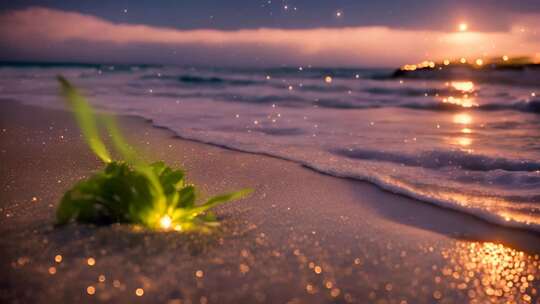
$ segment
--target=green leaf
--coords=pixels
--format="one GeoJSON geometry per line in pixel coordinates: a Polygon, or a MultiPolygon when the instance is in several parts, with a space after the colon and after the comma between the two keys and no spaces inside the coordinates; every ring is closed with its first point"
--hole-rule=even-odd
{"type": "Polygon", "coordinates": [[[252,193],[253,189],[242,189],[242,190],[226,194],[219,195],[211,198],[207,202],[202,205],[189,209],[184,212],[181,217],[186,220],[190,220],[202,214],[208,210],[218,205],[247,197],[248,195],[252,193]]]}
{"type": "Polygon", "coordinates": [[[254,190],[246,188],[238,191],[213,197],[210,199],[204,204],[199,207],[200,208],[205,208],[205,210],[216,206],[220,204],[244,198],[251,194],[254,190]]]}
{"type": "Polygon", "coordinates": [[[130,169],[125,163],[111,162],[107,166],[104,171],[78,183],[71,189],[64,196],[57,211],[57,220],[58,224],[64,224],[73,219],[82,222],[106,223],[111,222],[130,222],[141,223],[145,221],[142,215],[151,211],[153,198],[151,191],[151,184],[145,176],[137,172],[130,169]]]}
{"type": "Polygon", "coordinates": [[[73,110],[75,116],[89,146],[106,164],[104,169],[88,178],[79,182],[64,194],[56,213],[58,226],[74,221],[98,224],[123,223],[139,224],[151,229],[172,229],[184,231],[210,232],[210,228],[220,225],[210,209],[220,204],[246,197],[252,190],[247,189],[214,197],[201,205],[197,205],[195,185],[186,185],[184,171],[171,168],[161,161],[150,164],[144,162],[129,145],[122,135],[113,117],[104,117],[99,121],[104,123],[111,137],[114,146],[125,161],[112,161],[108,151],[99,136],[97,121],[91,106],[66,79],[60,76],[58,78],[67,101],[73,110]]]}
{"type": "Polygon", "coordinates": [[[103,198],[100,196],[104,177],[101,175],[97,175],[92,178],[80,182],[65,194],[62,199],[59,207],[57,210],[57,224],[62,225],[67,223],[72,220],[76,220],[80,222],[89,222],[96,223],[105,222],[110,216],[105,213],[100,206],[99,201],[103,198]]]}
{"type": "Polygon", "coordinates": [[[111,136],[113,143],[115,147],[122,155],[125,159],[125,161],[132,165],[134,169],[145,175],[151,183],[158,199],[156,201],[161,209],[165,208],[165,204],[163,201],[163,190],[157,176],[153,170],[152,166],[148,165],[143,162],[139,158],[134,151],[129,145],[122,135],[115,121],[112,117],[108,116],[104,118],[107,129],[111,136]]]}
{"type": "Polygon", "coordinates": [[[150,165],[154,171],[157,176],[160,176],[164,171],[167,167],[165,163],[162,161],[158,161],[151,164],[150,165]]]}
{"type": "Polygon", "coordinates": [[[103,115],[102,119],[105,123],[107,129],[112,139],[113,144],[118,151],[124,158],[126,162],[133,164],[141,164],[142,162],[138,157],[135,152],[130,146],[124,138],[120,131],[114,118],[108,115],[103,115]]]}
{"type": "Polygon", "coordinates": [[[196,199],[195,191],[195,187],[190,185],[185,187],[177,193],[179,193],[179,199],[178,204],[174,207],[185,208],[193,208],[195,205],[195,197],[196,199]]]}
{"type": "Polygon", "coordinates": [[[91,149],[100,159],[106,163],[111,162],[111,158],[109,153],[101,139],[99,133],[96,123],[94,112],[92,108],[83,96],[81,96],[75,88],[64,78],[62,76],[58,76],[58,81],[60,82],[65,100],[74,112],[76,120],[87,142],[91,149]]]}
{"type": "Polygon", "coordinates": [[[160,161],[156,162],[149,164],[155,174],[159,179],[162,185],[166,186],[171,188],[168,190],[179,190],[183,187],[184,172],[181,170],[176,170],[172,169],[164,164],[164,162],[160,161]]]}

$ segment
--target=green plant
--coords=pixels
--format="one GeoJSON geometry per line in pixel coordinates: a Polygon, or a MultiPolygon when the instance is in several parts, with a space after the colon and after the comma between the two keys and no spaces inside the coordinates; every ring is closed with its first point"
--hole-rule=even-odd
{"type": "Polygon", "coordinates": [[[208,231],[210,227],[220,224],[210,209],[222,203],[243,198],[252,191],[247,189],[214,197],[202,204],[196,204],[195,186],[186,183],[184,171],[172,169],[162,162],[148,164],[141,160],[130,146],[125,141],[112,117],[104,115],[96,116],[92,107],[80,93],[65,78],[58,76],[62,92],[69,107],[73,110],[76,120],[89,147],[105,164],[105,168],[86,179],[79,182],[64,194],[56,213],[58,225],[64,225],[73,220],[78,222],[102,224],[121,223],[131,223],[141,225],[151,229],[175,230],[179,231],[200,230],[208,231]],[[98,122],[102,123],[109,133],[114,147],[125,160],[121,161],[113,160],[100,136],[98,122]]]}

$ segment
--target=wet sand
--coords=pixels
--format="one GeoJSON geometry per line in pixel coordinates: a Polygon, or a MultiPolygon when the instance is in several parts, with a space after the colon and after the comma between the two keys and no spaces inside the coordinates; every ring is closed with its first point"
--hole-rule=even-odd
{"type": "Polygon", "coordinates": [[[150,123],[139,118],[121,116],[120,123],[131,143],[153,160],[162,159],[173,165],[186,168],[189,179],[210,195],[249,186],[257,190],[250,198],[220,207],[217,212],[223,224],[220,230],[207,236],[143,231],[134,227],[117,225],[105,227],[75,225],[53,228],[55,208],[63,192],[80,179],[101,168],[101,163],[89,152],[69,112],[22,105],[11,101],[1,101],[0,106],[0,272],[0,303],[67,303],[90,302],[129,303],[492,303],[539,303],[540,269],[540,236],[524,231],[502,228],[463,214],[385,192],[367,183],[323,175],[291,162],[264,156],[234,151],[177,138],[171,131],[151,127],[150,123]]]}

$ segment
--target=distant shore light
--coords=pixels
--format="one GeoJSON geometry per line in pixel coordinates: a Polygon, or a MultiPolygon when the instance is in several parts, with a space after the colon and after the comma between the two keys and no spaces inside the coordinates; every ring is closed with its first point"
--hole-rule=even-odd
{"type": "Polygon", "coordinates": [[[461,57],[460,62],[463,64],[467,63],[467,59],[466,58],[462,58],[461,57]]]}
{"type": "Polygon", "coordinates": [[[459,31],[464,32],[468,30],[468,24],[463,22],[461,23],[460,23],[458,27],[459,29],[459,31]]]}
{"type": "Polygon", "coordinates": [[[505,55],[502,57],[503,61],[508,61],[509,59],[510,58],[506,55],[505,55]]]}
{"type": "Polygon", "coordinates": [[[477,59],[476,61],[476,65],[481,66],[483,65],[483,60],[481,59],[477,59]]]}

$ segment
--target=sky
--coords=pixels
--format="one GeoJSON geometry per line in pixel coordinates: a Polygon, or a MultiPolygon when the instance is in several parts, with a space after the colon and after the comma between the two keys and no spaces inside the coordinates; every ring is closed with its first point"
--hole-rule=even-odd
{"type": "Polygon", "coordinates": [[[98,63],[154,63],[217,66],[289,66],[302,65],[325,66],[395,66],[427,60],[467,57],[472,59],[503,55],[540,57],[540,0],[479,0],[473,1],[451,0],[379,0],[375,1],[347,0],[320,1],[312,0],[195,0],[114,1],[86,0],[73,1],[19,0],[0,3],[0,60],[93,62],[98,63]],[[467,23],[467,29],[461,32],[458,26],[467,23]]]}

